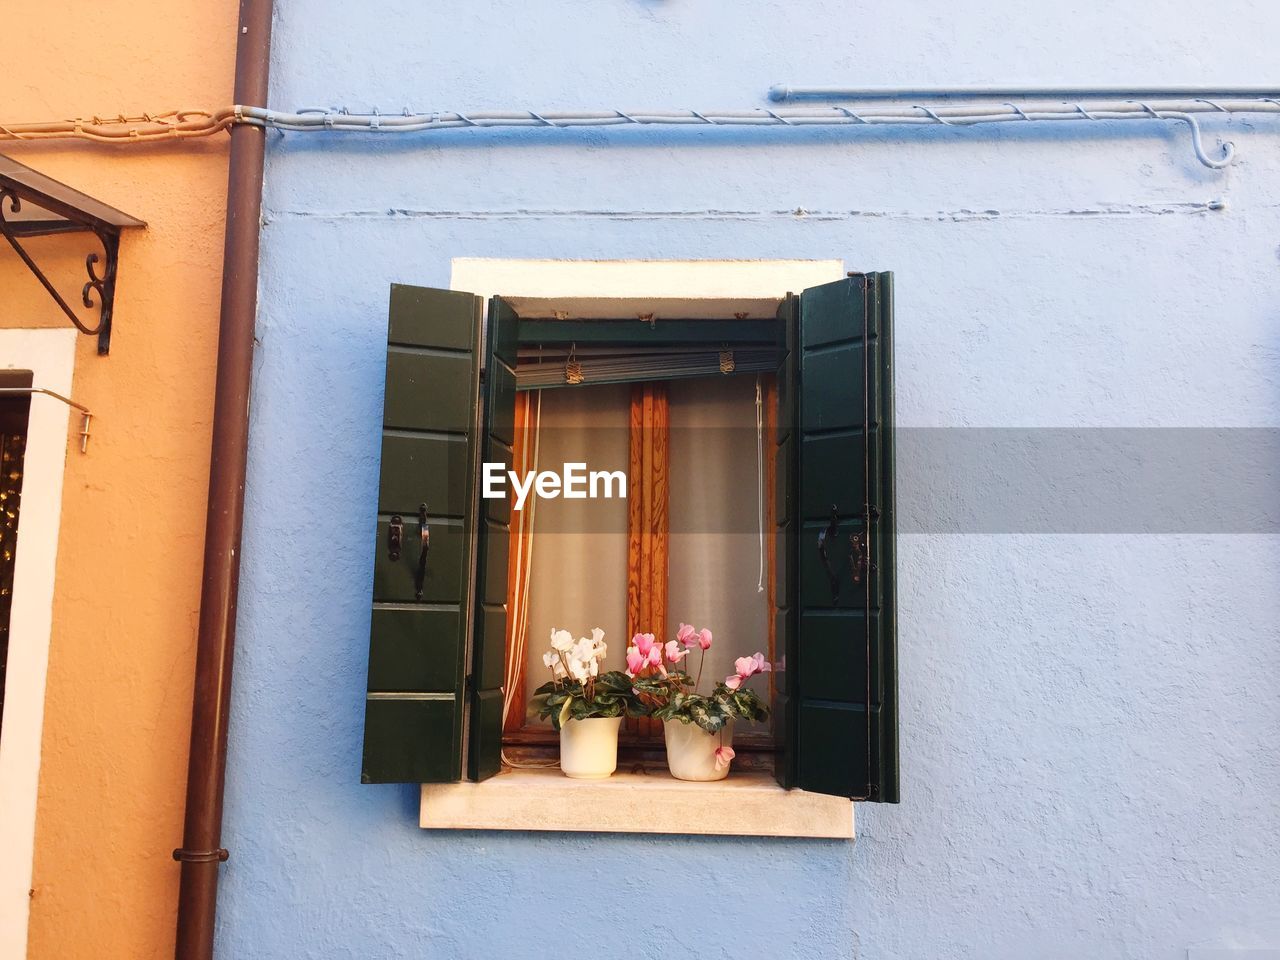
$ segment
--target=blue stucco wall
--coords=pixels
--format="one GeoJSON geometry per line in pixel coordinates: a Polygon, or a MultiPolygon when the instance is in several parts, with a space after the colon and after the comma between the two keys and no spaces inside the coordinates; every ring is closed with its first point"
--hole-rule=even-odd
{"type": "MultiPolygon", "coordinates": [[[[1218,174],[1196,164],[1181,126],[970,130],[470,132],[433,138],[321,140],[271,134],[227,803],[217,948],[224,958],[563,957],[1029,958],[1182,958],[1193,945],[1280,945],[1279,541],[1260,533],[965,535],[908,531],[899,540],[902,805],[858,807],[858,842],[431,833],[416,828],[416,789],[358,784],[373,513],[387,290],[392,281],[448,286],[451,257],[678,258],[843,258],[850,269],[893,269],[897,285],[897,417],[903,427],[1277,426],[1280,422],[1279,124],[1210,126],[1238,142],[1240,162],[1218,174]]],[[[549,0],[453,5],[277,1],[272,107],[428,108],[757,107],[770,83],[1174,82],[1274,80],[1266,36],[1280,28],[1280,8],[1261,3],[1220,4],[1204,33],[1204,4],[1171,0],[1157,17],[1096,0],[1072,5],[911,1],[858,8],[828,0],[549,0]]],[[[985,481],[962,472],[929,481],[901,472],[902,497],[945,505],[985,481]]]]}

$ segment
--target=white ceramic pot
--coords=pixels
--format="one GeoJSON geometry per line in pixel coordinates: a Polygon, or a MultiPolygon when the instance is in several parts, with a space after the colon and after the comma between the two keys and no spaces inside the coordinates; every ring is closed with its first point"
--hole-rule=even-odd
{"type": "Polygon", "coordinates": [[[616,770],[618,738],[622,717],[606,718],[598,717],[568,721],[562,726],[560,732],[560,768],[566,776],[579,779],[603,779],[608,777],[616,770]]]}
{"type": "Polygon", "coordinates": [[[717,735],[708,733],[695,724],[672,719],[664,721],[664,735],[669,770],[674,778],[689,781],[712,781],[724,779],[728,775],[729,764],[717,769],[715,759],[715,750],[721,746],[732,747],[733,721],[728,722],[717,735]]]}

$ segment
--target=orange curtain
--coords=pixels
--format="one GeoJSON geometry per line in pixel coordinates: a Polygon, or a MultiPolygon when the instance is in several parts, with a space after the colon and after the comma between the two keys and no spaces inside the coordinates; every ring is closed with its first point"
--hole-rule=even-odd
{"type": "MultiPolygon", "coordinates": [[[[632,388],[630,412],[627,638],[639,632],[653,632],[661,642],[667,639],[668,527],[668,438],[669,414],[666,383],[641,383],[632,388]]],[[[657,734],[662,727],[658,721],[645,718],[626,722],[626,729],[639,734],[657,734]]]]}
{"type": "MultiPolygon", "coordinates": [[[[529,497],[521,511],[515,511],[513,490],[507,577],[507,639],[504,684],[503,733],[517,731],[524,725],[526,708],[525,671],[525,651],[528,633],[528,613],[529,583],[534,542],[532,534],[537,497],[529,497]]],[[[540,402],[538,391],[520,391],[515,394],[514,437],[512,448],[512,468],[522,475],[536,468],[540,402]]]]}

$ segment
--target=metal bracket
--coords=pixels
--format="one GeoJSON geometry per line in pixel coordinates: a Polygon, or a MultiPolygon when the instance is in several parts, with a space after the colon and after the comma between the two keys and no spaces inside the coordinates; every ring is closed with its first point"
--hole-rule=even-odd
{"type": "Polygon", "coordinates": [[[82,454],[87,453],[87,447],[90,437],[90,426],[93,415],[88,407],[52,390],[36,387],[0,387],[0,396],[7,395],[45,395],[57,399],[80,412],[82,419],[81,428],[78,434],[80,441],[80,449],[82,454]]]}
{"type": "Polygon", "coordinates": [[[214,850],[191,850],[183,848],[178,848],[172,851],[172,856],[175,861],[189,863],[226,862],[229,858],[229,851],[224,848],[218,848],[214,850]]]}
{"type": "Polygon", "coordinates": [[[0,232],[74,326],[84,334],[98,336],[98,354],[105,355],[109,352],[120,234],[120,229],[88,217],[81,219],[71,218],[50,222],[37,220],[17,221],[8,219],[7,215],[21,212],[23,198],[10,186],[0,186],[0,232]],[[81,290],[80,298],[85,308],[98,308],[98,323],[91,326],[81,320],[19,241],[19,236],[37,236],[65,232],[92,232],[103,246],[103,256],[91,251],[85,258],[85,266],[88,277],[81,290]]]}

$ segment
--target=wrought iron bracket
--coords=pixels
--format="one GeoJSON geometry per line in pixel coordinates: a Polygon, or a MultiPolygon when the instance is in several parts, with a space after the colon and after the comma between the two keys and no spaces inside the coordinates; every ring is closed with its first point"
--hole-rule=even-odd
{"type": "Polygon", "coordinates": [[[11,186],[0,186],[0,232],[61,310],[81,333],[98,336],[98,354],[105,355],[109,352],[119,247],[120,229],[88,217],[79,220],[73,216],[46,224],[42,221],[25,221],[11,220],[9,215],[21,213],[23,198],[11,186]],[[80,299],[84,307],[98,310],[97,324],[87,324],[66,301],[20,241],[19,236],[34,236],[66,232],[92,232],[102,245],[103,253],[91,252],[85,257],[86,280],[81,289],[80,299]]]}

